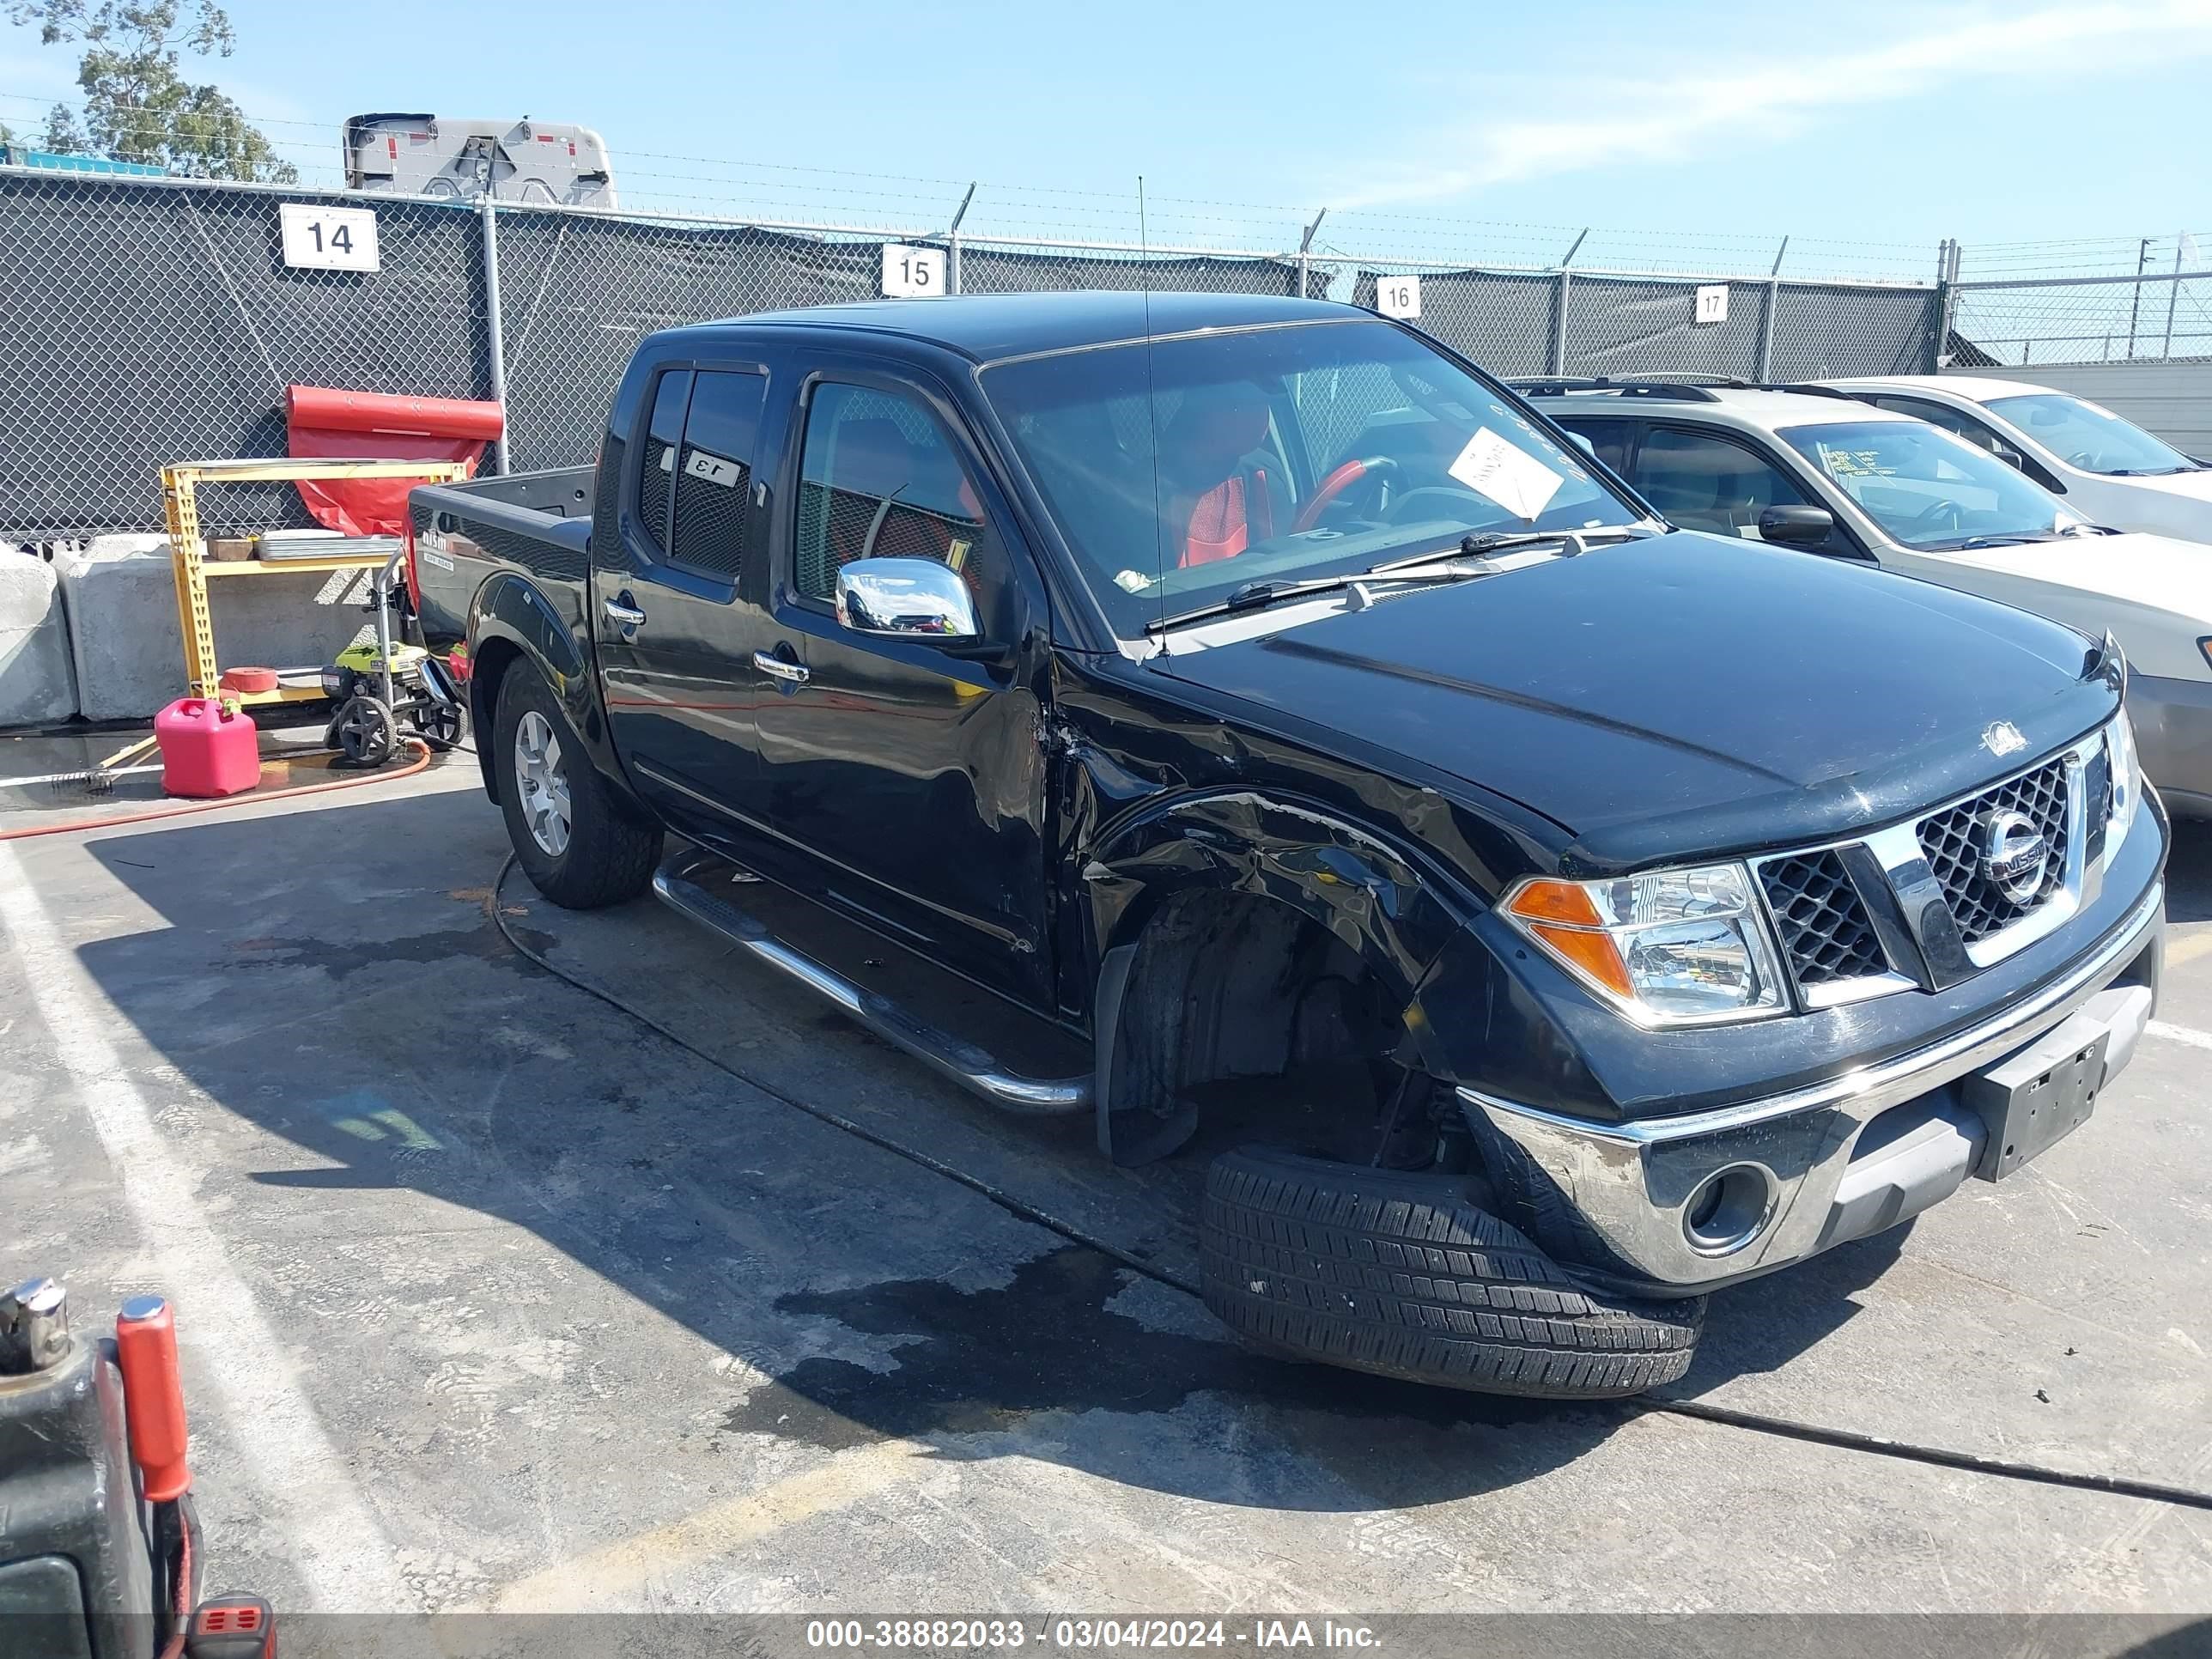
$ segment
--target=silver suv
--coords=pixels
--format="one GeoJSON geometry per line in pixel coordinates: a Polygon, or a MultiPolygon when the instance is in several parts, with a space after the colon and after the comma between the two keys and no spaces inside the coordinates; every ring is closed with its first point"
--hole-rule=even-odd
{"type": "Polygon", "coordinates": [[[2132,671],[2127,696],[2145,769],[2176,815],[2212,818],[2212,547],[2163,536],[2107,530],[1991,453],[1923,420],[1820,386],[1767,387],[1729,381],[1554,380],[1516,382],[1536,405],[1574,433],[1674,525],[1856,561],[2034,611],[2121,646],[2132,671]]]}

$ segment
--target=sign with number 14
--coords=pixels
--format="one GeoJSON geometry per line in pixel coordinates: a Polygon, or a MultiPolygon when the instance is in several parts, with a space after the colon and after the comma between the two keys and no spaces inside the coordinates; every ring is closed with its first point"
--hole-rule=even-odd
{"type": "Polygon", "coordinates": [[[296,269],[373,271],[380,270],[375,210],[287,203],[279,205],[283,264],[296,269]]]}

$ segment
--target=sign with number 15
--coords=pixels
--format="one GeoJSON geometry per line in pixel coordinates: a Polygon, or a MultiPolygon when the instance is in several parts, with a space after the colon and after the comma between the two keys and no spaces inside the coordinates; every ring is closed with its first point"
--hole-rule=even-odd
{"type": "Polygon", "coordinates": [[[882,246],[881,293],[887,297],[934,297],[945,293],[944,253],[940,249],[887,243],[882,246]]]}

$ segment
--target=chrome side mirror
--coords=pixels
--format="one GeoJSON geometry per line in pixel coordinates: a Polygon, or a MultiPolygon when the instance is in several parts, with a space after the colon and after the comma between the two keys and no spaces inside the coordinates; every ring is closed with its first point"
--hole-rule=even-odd
{"type": "Polygon", "coordinates": [[[910,638],[945,645],[971,643],[981,636],[972,595],[959,574],[947,566],[925,558],[882,557],[855,560],[840,568],[836,574],[836,613],[841,627],[855,633],[882,637],[910,638]]]}

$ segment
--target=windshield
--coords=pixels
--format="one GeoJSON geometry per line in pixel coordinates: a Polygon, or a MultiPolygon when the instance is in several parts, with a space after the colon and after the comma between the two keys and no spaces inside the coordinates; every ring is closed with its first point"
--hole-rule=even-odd
{"type": "Polygon", "coordinates": [[[2010,465],[1935,427],[1913,420],[1814,424],[1784,428],[1778,434],[1872,519],[1889,538],[1904,546],[1923,550],[1955,549],[1994,539],[2043,540],[2069,532],[2086,522],[2010,465]]]}
{"type": "Polygon", "coordinates": [[[1419,340],[1383,322],[1343,322],[1244,330],[1053,354],[987,368],[981,381],[1118,633],[1133,636],[1165,615],[1201,608],[1249,584],[1364,571],[1383,561],[1455,547],[1463,536],[1632,524],[1644,514],[1595,480],[1579,452],[1553,442],[1518,402],[1491,390],[1419,340]]]}
{"type": "Polygon", "coordinates": [[[2197,463],[2155,436],[2103,407],[2069,394],[2050,392],[2007,397],[1991,400],[1985,405],[2069,464],[2087,471],[2107,476],[2140,476],[2200,470],[2197,463]]]}

